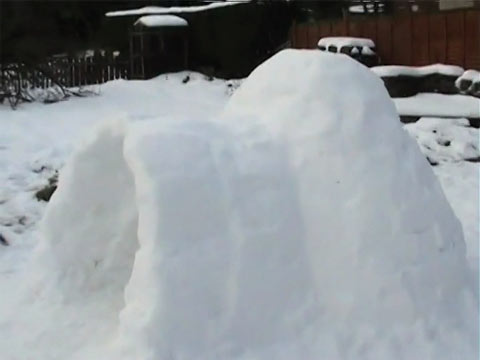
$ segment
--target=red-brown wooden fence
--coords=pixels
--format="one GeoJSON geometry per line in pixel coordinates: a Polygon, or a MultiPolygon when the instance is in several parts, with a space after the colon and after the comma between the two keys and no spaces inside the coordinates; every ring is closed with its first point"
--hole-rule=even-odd
{"type": "Polygon", "coordinates": [[[291,40],[293,48],[316,48],[319,38],[331,36],[367,37],[375,41],[378,53],[383,64],[393,64],[418,66],[436,63],[442,63],[462,66],[467,69],[475,69],[480,70],[480,10],[476,9],[431,13],[410,13],[392,16],[381,15],[368,17],[353,17],[337,20],[326,20],[315,23],[293,24],[291,31],[291,40]]]}

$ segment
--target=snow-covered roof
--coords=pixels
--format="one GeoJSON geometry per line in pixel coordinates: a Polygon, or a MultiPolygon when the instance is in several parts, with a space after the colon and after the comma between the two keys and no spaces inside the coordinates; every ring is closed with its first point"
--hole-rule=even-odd
{"type": "Polygon", "coordinates": [[[349,11],[352,13],[364,13],[365,11],[364,7],[362,6],[364,5],[354,5],[349,7],[349,11]]]}
{"type": "MultiPolygon", "coordinates": [[[[369,13],[375,13],[376,9],[375,8],[375,4],[371,3],[367,3],[366,6],[366,11],[365,8],[362,4],[358,5],[354,5],[349,7],[349,12],[352,13],[358,14],[369,13]]],[[[382,3],[377,3],[378,8],[377,11],[380,10],[380,12],[383,12],[384,8],[384,4],[382,3]]]]}
{"type": "Polygon", "coordinates": [[[330,46],[335,46],[339,49],[346,46],[375,47],[375,43],[370,39],[366,38],[344,37],[324,37],[318,42],[318,46],[323,46],[327,48],[330,46]]]}
{"type": "Polygon", "coordinates": [[[464,69],[458,66],[439,64],[430,65],[421,67],[403,66],[397,65],[383,66],[379,66],[371,68],[371,70],[381,77],[398,76],[402,75],[407,76],[418,77],[432,74],[437,73],[444,75],[451,76],[460,76],[464,73],[464,69]]]}
{"type": "Polygon", "coordinates": [[[141,17],[136,21],[134,25],[138,25],[140,24],[147,27],[181,27],[188,26],[188,22],[184,19],[180,17],[173,15],[149,15],[141,17]]]}
{"type": "Polygon", "coordinates": [[[218,3],[219,2],[205,5],[192,6],[178,7],[170,7],[148,6],[136,9],[115,11],[107,12],[106,15],[108,17],[131,16],[146,15],[164,15],[171,14],[188,13],[192,13],[204,11],[219,8],[241,4],[244,2],[224,2],[218,3]]]}

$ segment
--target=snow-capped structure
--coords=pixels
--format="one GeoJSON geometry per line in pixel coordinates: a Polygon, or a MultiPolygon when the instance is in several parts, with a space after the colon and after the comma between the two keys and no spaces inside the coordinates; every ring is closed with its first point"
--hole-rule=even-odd
{"type": "Polygon", "coordinates": [[[180,17],[173,15],[147,15],[139,18],[133,25],[142,25],[146,27],[183,27],[188,26],[188,22],[184,19],[180,17]]]}
{"type": "Polygon", "coordinates": [[[55,292],[71,308],[91,309],[85,303],[109,313],[107,330],[84,343],[95,342],[103,352],[100,359],[262,359],[473,359],[478,353],[477,299],[466,265],[462,229],[446,200],[438,182],[416,144],[401,127],[395,109],[380,79],[366,68],[346,56],[310,51],[284,50],[256,69],[231,99],[219,121],[109,122],[98,129],[93,137],[81,145],[61,175],[58,189],[51,200],[43,225],[43,240],[36,263],[37,285],[47,297],[55,292]]]}

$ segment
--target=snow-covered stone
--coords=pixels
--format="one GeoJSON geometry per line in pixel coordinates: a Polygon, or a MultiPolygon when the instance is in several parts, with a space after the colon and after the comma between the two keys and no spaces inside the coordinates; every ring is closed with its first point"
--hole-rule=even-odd
{"type": "Polygon", "coordinates": [[[102,356],[89,353],[88,359],[300,359],[470,359],[478,354],[478,298],[467,267],[461,227],[446,200],[438,182],[415,143],[401,127],[394,107],[380,79],[350,58],[316,51],[283,51],[257,68],[235,93],[218,121],[166,119],[154,124],[148,121],[129,123],[120,120],[106,123],[80,146],[61,175],[58,188],[49,205],[43,225],[43,236],[33,271],[37,275],[36,296],[59,295],[65,307],[76,309],[88,302],[113,314],[109,330],[89,340],[104,345],[102,356]]]}

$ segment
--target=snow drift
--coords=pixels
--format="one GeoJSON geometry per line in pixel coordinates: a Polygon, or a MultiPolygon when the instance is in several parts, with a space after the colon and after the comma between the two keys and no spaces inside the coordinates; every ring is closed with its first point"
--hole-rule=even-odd
{"type": "Polygon", "coordinates": [[[394,107],[380,79],[364,67],[347,57],[314,51],[283,51],[256,69],[234,95],[218,121],[109,122],[98,129],[95,136],[81,146],[63,172],[43,223],[43,241],[34,267],[44,293],[59,293],[61,303],[76,304],[93,300],[111,314],[111,332],[105,332],[98,358],[151,360],[158,359],[473,359],[478,354],[477,298],[467,269],[462,231],[430,167],[412,139],[402,130],[394,107]]]}

